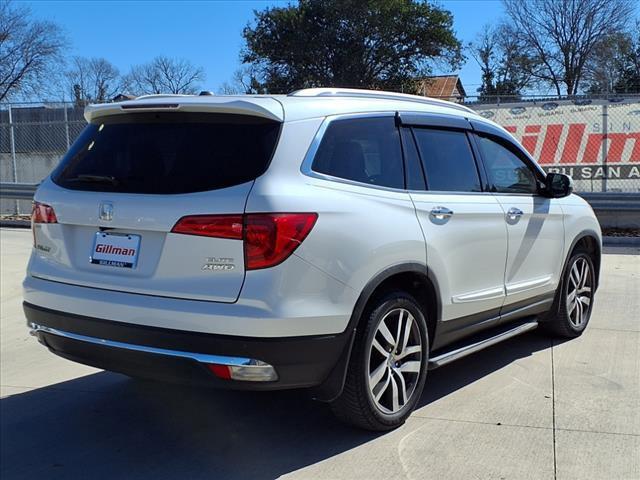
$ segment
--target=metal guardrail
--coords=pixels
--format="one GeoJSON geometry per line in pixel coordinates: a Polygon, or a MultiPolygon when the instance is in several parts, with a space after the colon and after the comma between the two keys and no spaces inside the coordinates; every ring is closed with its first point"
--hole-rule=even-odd
{"type": "Polygon", "coordinates": [[[32,200],[38,185],[38,184],[15,183],[7,182],[0,182],[0,198],[3,199],[32,200]]]}
{"type": "Polygon", "coordinates": [[[586,200],[596,212],[603,211],[630,212],[640,212],[640,193],[628,193],[606,192],[589,193],[585,192],[577,192],[577,194],[586,200]]]}

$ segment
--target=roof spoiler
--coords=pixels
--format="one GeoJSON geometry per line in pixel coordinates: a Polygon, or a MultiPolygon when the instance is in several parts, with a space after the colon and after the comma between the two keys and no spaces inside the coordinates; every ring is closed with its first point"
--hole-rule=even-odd
{"type": "Polygon", "coordinates": [[[87,105],[83,114],[88,123],[105,116],[125,114],[132,111],[141,112],[164,111],[196,112],[205,113],[223,113],[252,116],[280,122],[284,121],[284,111],[281,103],[272,98],[253,98],[241,99],[237,97],[191,96],[163,96],[165,101],[158,101],[160,96],[146,97],[133,100],[115,103],[87,105]]]}

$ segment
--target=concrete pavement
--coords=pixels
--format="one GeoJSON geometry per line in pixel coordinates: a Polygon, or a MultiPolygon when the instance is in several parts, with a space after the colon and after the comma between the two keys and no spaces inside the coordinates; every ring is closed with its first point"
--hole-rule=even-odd
{"type": "Polygon", "coordinates": [[[531,332],[430,373],[420,405],[405,426],[386,434],[372,434],[345,427],[333,419],[326,406],[309,400],[304,392],[251,393],[216,391],[142,382],[68,362],[49,353],[28,334],[21,308],[20,286],[31,245],[30,231],[1,229],[0,412],[0,479],[62,478],[247,479],[289,478],[326,479],[473,479],[640,479],[640,249],[609,249],[603,260],[602,282],[591,323],[582,338],[559,343],[531,332]]]}

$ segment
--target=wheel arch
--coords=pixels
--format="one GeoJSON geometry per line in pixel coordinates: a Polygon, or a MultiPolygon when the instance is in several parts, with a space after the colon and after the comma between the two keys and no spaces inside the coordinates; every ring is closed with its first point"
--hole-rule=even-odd
{"type": "Polygon", "coordinates": [[[348,329],[357,330],[358,324],[366,309],[370,305],[371,301],[391,290],[398,289],[405,290],[416,298],[425,311],[430,337],[435,333],[435,327],[440,317],[441,311],[441,303],[439,290],[437,282],[433,274],[427,266],[419,263],[405,263],[388,267],[371,279],[363,289],[354,307],[349,323],[348,329]]]}
{"type": "Polygon", "coordinates": [[[372,301],[393,289],[401,289],[406,290],[415,297],[426,313],[430,344],[433,344],[436,327],[441,315],[441,299],[438,284],[433,274],[426,265],[418,263],[403,263],[388,267],[377,274],[368,282],[362,290],[354,307],[347,327],[344,331],[350,338],[342,354],[332,371],[324,382],[312,392],[315,399],[323,401],[332,401],[341,394],[343,388],[352,349],[358,330],[359,323],[372,301]]]}
{"type": "Polygon", "coordinates": [[[578,247],[582,247],[591,254],[595,269],[595,285],[594,292],[599,287],[599,282],[601,263],[602,247],[599,234],[592,230],[583,230],[574,237],[564,260],[562,272],[564,272],[573,253],[578,247]]]}

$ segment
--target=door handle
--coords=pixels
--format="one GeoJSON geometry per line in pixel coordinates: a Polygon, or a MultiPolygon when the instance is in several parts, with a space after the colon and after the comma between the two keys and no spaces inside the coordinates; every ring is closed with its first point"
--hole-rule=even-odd
{"type": "Polygon", "coordinates": [[[508,210],[507,215],[508,219],[512,221],[517,221],[523,215],[523,211],[517,208],[513,207],[508,210]]]}
{"type": "Polygon", "coordinates": [[[431,209],[430,214],[431,216],[438,220],[445,220],[450,218],[454,213],[453,211],[445,207],[441,206],[438,206],[431,209]]]}

